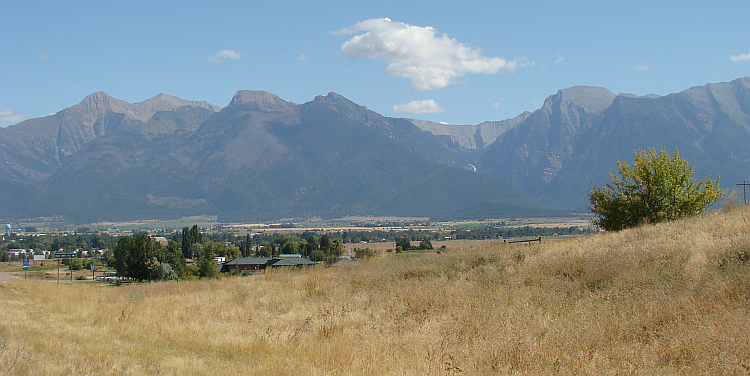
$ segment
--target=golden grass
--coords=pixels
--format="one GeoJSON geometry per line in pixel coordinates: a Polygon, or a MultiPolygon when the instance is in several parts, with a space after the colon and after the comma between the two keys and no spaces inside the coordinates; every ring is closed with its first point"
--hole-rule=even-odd
{"type": "Polygon", "coordinates": [[[99,375],[328,375],[627,374],[650,375],[687,374],[747,374],[750,367],[750,264],[743,255],[750,252],[750,211],[741,208],[700,218],[533,246],[504,246],[497,242],[481,243],[474,248],[408,257],[384,256],[359,265],[180,283],[158,283],[116,287],[93,284],[16,281],[0,282],[0,374],[99,375]]]}

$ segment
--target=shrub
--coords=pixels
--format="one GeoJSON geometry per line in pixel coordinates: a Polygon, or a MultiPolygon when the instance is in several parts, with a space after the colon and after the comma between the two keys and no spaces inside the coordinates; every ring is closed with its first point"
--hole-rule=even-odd
{"type": "Polygon", "coordinates": [[[357,248],[355,248],[355,254],[357,259],[364,259],[374,257],[375,253],[372,249],[368,248],[361,249],[357,248]]]}
{"type": "Polygon", "coordinates": [[[637,226],[646,223],[654,223],[672,220],[682,217],[700,214],[712,203],[723,195],[719,182],[706,178],[696,183],[693,179],[693,165],[681,158],[677,149],[672,156],[663,149],[658,153],[652,148],[634,153],[634,161],[632,166],[626,162],[618,161],[620,177],[610,173],[612,181],[599,188],[595,186],[589,194],[589,198],[592,205],[591,210],[598,216],[594,223],[605,230],[616,231],[637,226]]]}
{"type": "Polygon", "coordinates": [[[428,239],[425,239],[421,241],[418,247],[421,250],[432,250],[434,249],[432,244],[431,243],[428,239]]]}

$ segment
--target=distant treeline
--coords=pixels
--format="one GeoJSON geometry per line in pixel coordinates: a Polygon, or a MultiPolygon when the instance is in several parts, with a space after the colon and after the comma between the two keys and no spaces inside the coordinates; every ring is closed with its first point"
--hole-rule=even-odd
{"type": "MultiPolygon", "coordinates": [[[[553,227],[547,228],[527,226],[517,227],[484,226],[469,229],[401,230],[368,230],[324,231],[329,239],[338,239],[345,244],[365,242],[369,243],[384,242],[395,242],[400,235],[405,235],[412,241],[428,240],[433,241],[445,240],[447,238],[459,240],[477,240],[507,238],[530,237],[565,235],[586,235],[597,231],[591,228],[574,226],[566,227],[553,227]]],[[[254,244],[270,246],[273,242],[278,246],[282,246],[287,242],[292,240],[299,241],[306,240],[312,237],[318,240],[323,232],[306,230],[285,233],[265,232],[253,235],[254,244]]],[[[208,240],[227,242],[237,244],[243,241],[246,237],[223,231],[217,231],[204,235],[208,240]]],[[[174,233],[172,240],[181,242],[180,234],[174,233]]]]}
{"type": "Polygon", "coordinates": [[[591,228],[582,228],[574,226],[568,227],[556,227],[548,228],[525,226],[524,227],[502,228],[495,228],[489,227],[466,230],[460,230],[451,232],[452,239],[468,239],[475,240],[499,238],[538,237],[541,236],[570,235],[584,235],[596,232],[596,230],[591,228]]]}
{"type": "MultiPolygon", "coordinates": [[[[466,229],[402,230],[377,230],[315,231],[307,230],[282,233],[272,232],[263,232],[255,234],[251,237],[252,246],[273,248],[276,253],[281,252],[307,253],[303,248],[303,244],[315,242],[319,245],[324,233],[328,240],[343,244],[360,243],[395,242],[399,236],[406,236],[412,241],[418,242],[423,240],[436,241],[449,239],[460,240],[473,240],[564,235],[585,235],[594,232],[592,228],[575,226],[547,228],[526,226],[522,227],[509,227],[490,225],[466,229]]],[[[66,234],[48,234],[35,236],[14,234],[6,235],[4,240],[0,241],[0,260],[7,260],[6,251],[13,249],[32,249],[37,253],[44,251],[78,252],[83,257],[83,251],[100,250],[114,250],[119,238],[105,233],[68,233],[66,234]]],[[[221,244],[225,247],[235,247],[241,250],[249,245],[247,235],[225,230],[202,232],[203,241],[209,241],[221,244]]],[[[155,234],[181,244],[183,243],[183,233],[179,231],[155,234]]],[[[87,256],[94,256],[93,252],[87,256]]],[[[218,251],[222,256],[224,252],[218,251]]],[[[106,252],[97,253],[101,255],[106,252]]]]}
{"type": "Polygon", "coordinates": [[[0,241],[0,250],[5,251],[12,249],[32,249],[39,252],[52,250],[53,251],[61,250],[64,252],[72,252],[76,250],[88,251],[114,248],[119,238],[105,233],[64,233],[37,235],[19,235],[14,233],[5,236],[3,241],[0,241]]]}

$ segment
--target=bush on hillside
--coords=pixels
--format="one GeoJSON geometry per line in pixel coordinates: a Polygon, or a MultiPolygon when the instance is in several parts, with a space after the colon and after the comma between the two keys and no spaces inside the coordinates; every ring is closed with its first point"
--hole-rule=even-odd
{"type": "Polygon", "coordinates": [[[592,205],[591,209],[597,217],[593,223],[606,230],[616,231],[637,226],[646,223],[654,223],[673,220],[681,217],[701,214],[712,203],[722,197],[723,191],[719,186],[719,182],[706,178],[696,183],[693,179],[693,164],[688,165],[687,160],[680,158],[678,150],[672,156],[663,149],[658,154],[654,148],[649,148],[648,151],[640,150],[634,153],[634,161],[632,166],[625,161],[618,161],[618,170],[620,177],[610,173],[612,181],[600,188],[595,186],[589,194],[589,198],[592,205]]]}

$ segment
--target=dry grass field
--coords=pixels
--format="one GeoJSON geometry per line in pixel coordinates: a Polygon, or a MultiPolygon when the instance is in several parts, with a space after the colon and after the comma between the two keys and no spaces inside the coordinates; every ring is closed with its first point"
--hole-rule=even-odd
{"type": "Polygon", "coordinates": [[[386,255],[352,266],[188,282],[158,283],[113,287],[92,283],[52,283],[20,280],[0,282],[0,375],[485,375],[533,374],[621,375],[750,374],[750,210],[736,209],[698,218],[582,238],[525,246],[504,246],[500,243],[482,243],[472,248],[412,256],[386,255]]]}

